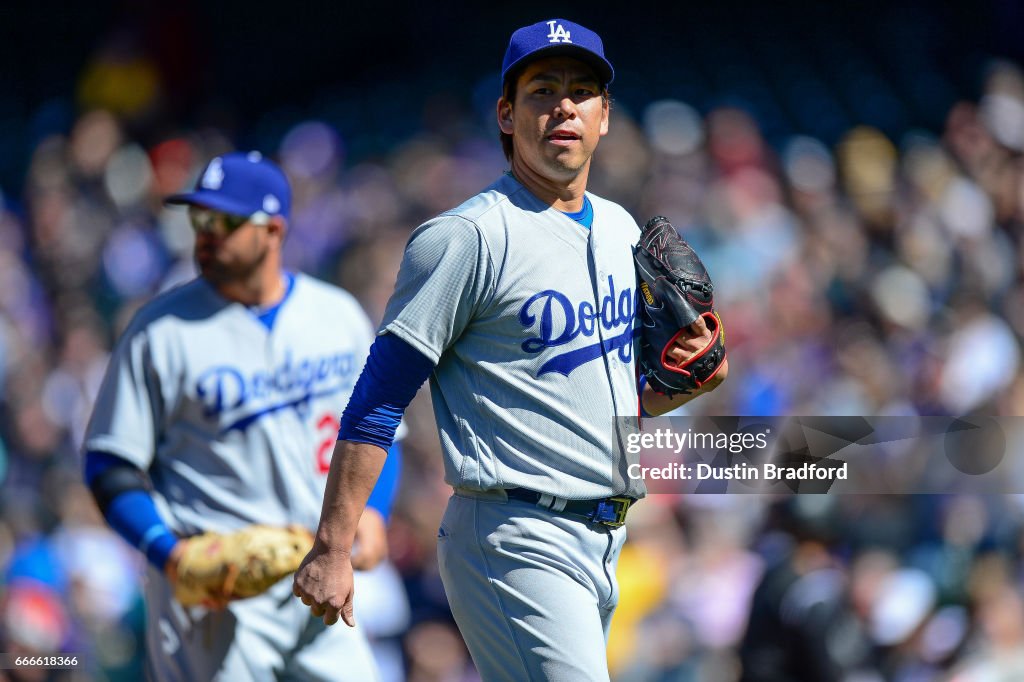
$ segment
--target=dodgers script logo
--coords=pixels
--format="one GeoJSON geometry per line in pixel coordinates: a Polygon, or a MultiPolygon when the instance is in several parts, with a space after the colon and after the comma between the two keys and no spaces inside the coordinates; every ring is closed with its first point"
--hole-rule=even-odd
{"type": "Polygon", "coordinates": [[[550,43],[571,43],[571,33],[565,30],[563,26],[559,23],[556,28],[557,19],[546,22],[549,26],[550,31],[547,36],[550,43]]]}
{"type": "Polygon", "coordinates": [[[261,417],[285,409],[294,409],[301,415],[308,411],[312,399],[334,394],[352,387],[355,379],[355,358],[353,353],[343,353],[294,361],[289,352],[281,364],[272,370],[263,369],[247,374],[235,366],[219,365],[207,369],[196,379],[196,393],[204,406],[204,417],[216,418],[229,414],[228,422],[222,431],[243,430],[261,417]]]}
{"type": "Polygon", "coordinates": [[[520,347],[527,353],[534,354],[550,348],[567,344],[581,336],[587,338],[593,337],[599,326],[606,332],[604,340],[560,354],[547,360],[539,369],[538,376],[554,371],[567,377],[575,368],[616,350],[620,360],[625,363],[631,362],[633,334],[636,304],[634,292],[629,288],[624,289],[617,295],[613,278],[608,276],[609,292],[602,300],[598,311],[588,299],[575,305],[564,293],[550,289],[535,294],[526,301],[519,312],[519,322],[528,330],[533,330],[539,323],[538,335],[527,338],[520,347]],[[616,336],[610,334],[622,329],[616,336]]]}

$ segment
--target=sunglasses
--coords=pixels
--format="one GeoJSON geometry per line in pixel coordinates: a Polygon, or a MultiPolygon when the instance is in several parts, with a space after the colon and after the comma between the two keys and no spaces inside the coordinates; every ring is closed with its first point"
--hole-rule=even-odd
{"type": "Polygon", "coordinates": [[[256,225],[263,226],[269,222],[269,216],[261,211],[249,216],[242,216],[213,210],[192,205],[189,209],[189,219],[194,232],[209,232],[207,233],[229,235],[247,223],[251,222],[256,225]]]}

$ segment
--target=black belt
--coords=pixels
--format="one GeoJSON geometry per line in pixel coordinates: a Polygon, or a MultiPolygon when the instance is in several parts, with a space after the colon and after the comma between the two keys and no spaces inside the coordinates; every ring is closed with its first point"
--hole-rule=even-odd
{"type": "Polygon", "coordinates": [[[580,500],[566,500],[564,508],[558,509],[556,503],[559,499],[524,488],[510,488],[505,490],[509,499],[526,502],[557,512],[580,517],[590,522],[612,527],[618,527],[624,525],[627,512],[636,499],[620,496],[600,499],[580,500]],[[549,503],[541,503],[546,499],[549,503]]]}

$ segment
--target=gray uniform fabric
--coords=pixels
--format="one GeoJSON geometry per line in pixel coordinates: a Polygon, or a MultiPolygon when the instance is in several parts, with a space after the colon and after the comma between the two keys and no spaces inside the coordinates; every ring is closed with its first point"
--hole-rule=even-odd
{"type": "Polygon", "coordinates": [[[631,250],[640,232],[633,218],[619,206],[588,193],[595,216],[590,230],[539,200],[508,174],[469,201],[418,228],[411,237],[380,333],[393,333],[438,363],[430,385],[445,463],[446,480],[455,488],[438,535],[439,570],[457,622],[483,680],[608,680],[605,645],[610,620],[618,599],[614,568],[627,532],[508,499],[505,489],[519,487],[554,497],[553,508],[563,508],[565,499],[592,499],[624,494],[637,498],[646,494],[642,484],[622,475],[628,463],[615,458],[638,412],[634,333],[637,282],[631,250]],[[620,431],[618,416],[634,419],[620,431]]]}
{"type": "Polygon", "coordinates": [[[638,415],[634,328],[636,304],[636,279],[631,250],[640,232],[634,220],[622,207],[588,193],[595,212],[590,231],[537,199],[508,174],[467,202],[416,229],[408,243],[394,294],[387,307],[381,330],[397,335],[438,364],[430,385],[445,461],[446,479],[452,486],[475,490],[521,487],[568,499],[589,499],[621,494],[643,497],[643,483],[624,476],[625,465],[611,456],[624,437],[612,417],[638,415]]]}
{"type": "MultiPolygon", "coordinates": [[[[338,421],[368,353],[373,328],[355,300],[345,292],[299,273],[270,330],[245,306],[225,300],[204,280],[196,279],[155,298],[140,310],[115,347],[85,438],[85,449],[113,453],[147,471],[153,482],[158,510],[180,536],[207,531],[228,532],[253,523],[317,527],[330,458],[337,437],[338,421]]],[[[231,604],[227,613],[210,615],[202,609],[184,610],[174,601],[164,577],[151,569],[146,594],[150,616],[148,638],[151,645],[163,634],[174,633],[177,647],[150,648],[152,678],[162,680],[202,680],[218,674],[225,679],[268,679],[244,674],[262,661],[299,661],[312,671],[311,658],[322,657],[321,665],[338,679],[364,680],[374,668],[363,635],[339,628],[311,637],[308,610],[290,595],[290,580],[281,580],[270,593],[231,604]],[[342,670],[336,666],[340,656],[347,663],[342,670]],[[207,634],[198,637],[198,622],[207,634]]]]}
{"type": "Polygon", "coordinates": [[[373,681],[379,679],[368,642],[360,630],[347,627],[326,627],[320,619],[311,618],[308,608],[292,595],[290,580],[282,580],[261,596],[233,602],[224,611],[209,611],[201,607],[184,608],[175,600],[166,580],[150,568],[147,621],[147,678],[156,682],[192,682],[206,680],[221,682],[264,682],[270,680],[302,682],[326,682],[330,680],[373,681]]]}
{"type": "Polygon", "coordinates": [[[450,604],[481,677],[485,682],[536,680],[569,682],[609,680],[605,645],[611,620],[619,595],[615,569],[626,535],[625,527],[611,528],[586,524],[533,505],[473,491],[460,490],[450,499],[438,535],[438,557],[440,572],[450,604]]]}

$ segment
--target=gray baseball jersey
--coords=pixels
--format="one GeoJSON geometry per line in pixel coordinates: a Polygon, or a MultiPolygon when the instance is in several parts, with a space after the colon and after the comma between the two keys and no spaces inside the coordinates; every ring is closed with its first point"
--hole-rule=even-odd
{"type": "Polygon", "coordinates": [[[472,490],[518,487],[569,499],[599,498],[619,494],[643,497],[643,484],[620,474],[624,465],[611,457],[624,438],[613,417],[638,415],[635,341],[636,279],[631,249],[640,232],[633,218],[618,205],[587,193],[595,213],[590,231],[537,199],[510,175],[505,175],[483,192],[416,229],[408,243],[395,291],[386,311],[381,330],[397,335],[438,364],[430,383],[445,461],[446,481],[457,488],[472,490]]]}
{"type": "MultiPolygon", "coordinates": [[[[371,324],[357,302],[346,292],[297,273],[291,291],[281,306],[270,330],[245,306],[225,300],[200,278],[160,295],[139,311],[115,348],[86,436],[86,450],[110,452],[149,472],[161,515],[176,532],[187,535],[203,531],[229,531],[253,523],[317,527],[329,463],[337,437],[338,420],[365,361],[373,336],[371,324]]],[[[183,608],[173,597],[165,580],[151,568],[147,592],[152,677],[159,680],[218,679],[259,679],[271,670],[286,671],[304,679],[337,679],[336,656],[347,657],[346,679],[374,679],[377,674],[362,632],[322,626],[298,600],[290,599],[290,581],[282,580],[267,594],[230,604],[226,613],[183,608]]]]}
{"type": "Polygon", "coordinates": [[[224,300],[201,277],[159,296],[141,309],[117,344],[86,435],[86,449],[113,453],[149,472],[168,523],[179,533],[232,530],[252,523],[317,527],[329,461],[337,435],[338,421],[367,355],[373,329],[358,303],[344,291],[299,274],[270,331],[245,306],[224,300]]]}

